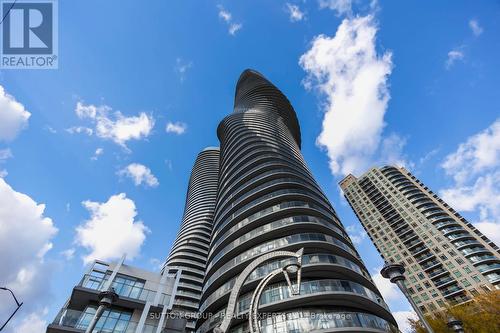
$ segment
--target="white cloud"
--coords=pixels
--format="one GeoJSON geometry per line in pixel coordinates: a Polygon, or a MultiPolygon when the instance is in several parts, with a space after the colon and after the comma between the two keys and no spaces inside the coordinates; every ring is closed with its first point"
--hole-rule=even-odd
{"type": "Polygon", "coordinates": [[[396,312],[392,312],[392,313],[398,324],[399,330],[403,333],[411,333],[413,332],[409,322],[408,319],[417,320],[418,318],[415,312],[413,311],[394,311],[396,312]]]}
{"type": "Polygon", "coordinates": [[[154,126],[154,118],[144,112],[140,112],[138,116],[132,116],[128,117],[123,115],[120,111],[113,111],[111,107],[105,105],[97,106],[90,104],[86,105],[79,101],[76,106],[75,111],[79,118],[89,120],[95,124],[95,128],[93,131],[98,137],[111,140],[125,148],[126,144],[129,140],[139,140],[149,136],[154,126]]]}
{"type": "Polygon", "coordinates": [[[24,317],[15,330],[15,333],[41,333],[45,332],[48,324],[43,318],[48,314],[48,308],[44,308],[41,313],[35,312],[29,314],[28,316],[24,317]]]}
{"type": "Polygon", "coordinates": [[[76,249],[72,248],[68,249],[63,251],[61,251],[61,255],[65,257],[66,260],[70,260],[73,259],[76,251],[76,249]]]}
{"type": "Polygon", "coordinates": [[[98,159],[100,155],[101,156],[104,152],[104,149],[102,148],[97,148],[94,154],[91,158],[91,160],[95,160],[94,161],[98,159]]]}
{"type": "Polygon", "coordinates": [[[376,270],[377,273],[372,275],[373,280],[383,297],[386,302],[392,301],[401,300],[405,299],[404,295],[400,292],[396,284],[390,282],[390,280],[383,277],[380,273],[382,267],[378,267],[376,270]]]}
{"type": "MultiPolygon", "coordinates": [[[[317,88],[326,98],[324,104],[325,112],[321,131],[316,143],[327,151],[330,162],[330,169],[334,175],[365,172],[375,161],[381,160],[374,155],[379,152],[384,124],[384,117],[390,96],[387,81],[392,69],[391,52],[386,52],[379,56],[376,50],[376,37],[377,29],[372,15],[343,20],[334,37],[319,35],[313,40],[311,49],[301,56],[300,64],[308,75],[304,82],[306,89],[317,88]]],[[[394,158],[394,154],[386,150],[385,155],[394,158]]],[[[391,148],[389,141],[384,149],[391,148]]]]}
{"type": "Polygon", "coordinates": [[[143,184],[150,187],[155,187],[159,185],[158,179],[154,176],[149,168],[141,164],[133,163],[118,171],[118,176],[125,176],[131,178],[136,186],[143,184]]]}
{"type": "Polygon", "coordinates": [[[162,269],[165,262],[159,259],[155,258],[151,258],[149,261],[149,262],[154,269],[156,271],[160,271],[162,269]]]}
{"type": "Polygon", "coordinates": [[[90,218],[75,229],[77,234],[74,242],[90,251],[83,258],[84,262],[88,263],[95,259],[108,260],[120,258],[125,252],[128,258],[132,259],[139,255],[140,249],[146,237],[146,233],[150,231],[140,220],[136,220],[137,212],[134,201],[126,197],[125,193],[111,196],[108,201],[103,203],[88,201],[82,202],[83,206],[90,212],[90,218]]]}
{"type": "Polygon", "coordinates": [[[2,163],[6,160],[13,157],[12,152],[9,147],[5,149],[0,149],[0,163],[2,163]]]}
{"type": "MultiPolygon", "coordinates": [[[[8,148],[4,149],[1,149],[0,152],[0,164],[4,163],[6,160],[13,157],[11,150],[8,148]]],[[[0,178],[5,178],[8,174],[7,170],[3,169],[0,169],[0,178]]]]}
{"type": "Polygon", "coordinates": [[[238,31],[242,28],[242,24],[238,23],[231,23],[228,30],[229,34],[234,35],[232,36],[236,35],[237,31],[238,31]]]}
{"type": "Polygon", "coordinates": [[[187,129],[187,125],[184,123],[178,122],[172,123],[174,122],[168,122],[165,129],[167,133],[173,133],[179,135],[184,134],[187,129]]]}
{"type": "Polygon", "coordinates": [[[230,22],[232,20],[232,16],[231,13],[226,10],[220,5],[218,6],[219,12],[219,17],[225,21],[226,22],[230,22]]]}
{"type": "Polygon", "coordinates": [[[497,218],[496,222],[484,221],[474,223],[474,226],[477,228],[485,235],[496,244],[500,244],[500,224],[497,218]]]}
{"type": "Polygon", "coordinates": [[[93,130],[94,129],[83,126],[72,126],[74,127],[67,128],[66,131],[71,134],[85,134],[89,136],[93,135],[93,130]]]}
{"type": "Polygon", "coordinates": [[[359,245],[363,240],[367,238],[367,234],[365,230],[361,227],[357,225],[350,225],[345,228],[350,238],[354,244],[359,245]]]}
{"type": "Polygon", "coordinates": [[[221,5],[218,5],[217,7],[219,11],[218,10],[218,15],[220,19],[221,19],[226,23],[228,27],[228,31],[230,35],[235,36],[236,34],[243,26],[241,23],[234,22],[232,14],[228,11],[221,5]]]}
{"type": "Polygon", "coordinates": [[[173,164],[171,160],[167,159],[166,161],[165,159],[165,164],[170,172],[171,171],[173,170],[173,164]]]}
{"type": "Polygon", "coordinates": [[[176,60],[176,64],[174,68],[174,70],[179,76],[181,82],[183,82],[184,81],[188,70],[192,68],[193,65],[192,62],[187,62],[185,61],[181,58],[177,58],[176,60]]]}
{"type": "Polygon", "coordinates": [[[447,69],[451,69],[452,66],[458,61],[463,61],[465,55],[463,51],[463,48],[457,48],[448,52],[447,59],[445,63],[446,70],[447,69]]]}
{"type": "Polygon", "coordinates": [[[453,187],[441,190],[440,194],[444,200],[458,211],[469,212],[476,212],[480,220],[473,224],[487,236],[497,244],[500,244],[500,168],[497,172],[487,173],[482,176],[478,177],[469,184],[459,184],[455,183],[453,187]]]}
{"type": "Polygon", "coordinates": [[[453,178],[454,182],[453,186],[441,190],[440,194],[444,200],[457,210],[467,212],[476,212],[477,220],[474,224],[483,233],[498,244],[500,243],[500,119],[498,119],[486,129],[470,137],[458,146],[457,150],[446,157],[441,165],[447,175],[453,178]]]}
{"type": "Polygon", "coordinates": [[[473,33],[476,37],[479,36],[483,33],[483,29],[480,25],[478,21],[474,19],[471,19],[469,22],[469,26],[473,33]]]}
{"type": "Polygon", "coordinates": [[[45,128],[44,129],[50,133],[53,134],[57,134],[57,130],[52,127],[48,125],[47,125],[43,127],[45,128]]]}
{"type": "Polygon", "coordinates": [[[31,115],[21,103],[17,102],[15,98],[6,92],[3,86],[0,85],[0,141],[10,141],[14,139],[20,131],[28,125],[28,121],[31,115]]]}
{"type": "Polygon", "coordinates": [[[427,153],[422,157],[421,157],[418,162],[420,166],[426,163],[430,160],[437,154],[438,154],[440,150],[439,146],[438,148],[433,149],[427,153]]]}
{"type": "Polygon", "coordinates": [[[319,0],[319,5],[321,9],[326,8],[336,11],[338,15],[349,14],[353,13],[352,12],[352,0],[319,0]]]}
{"type": "Polygon", "coordinates": [[[412,169],[414,167],[414,163],[408,160],[407,156],[403,152],[407,140],[397,134],[393,133],[383,138],[378,152],[379,156],[375,164],[380,165],[391,164],[389,165],[401,166],[412,169]]]}
{"type": "Polygon", "coordinates": [[[500,163],[500,117],[485,130],[468,138],[465,143],[461,143],[455,152],[446,156],[442,166],[448,175],[453,177],[457,183],[462,183],[477,175],[481,172],[487,171],[491,171],[499,167],[500,163]]]}
{"type": "Polygon", "coordinates": [[[289,18],[291,22],[296,22],[305,19],[305,14],[300,8],[298,5],[290,4],[291,3],[286,3],[286,10],[289,15],[289,18]]]}
{"type": "MultiPolygon", "coordinates": [[[[24,310],[25,315],[39,310],[47,304],[47,299],[50,295],[50,275],[53,268],[45,259],[45,255],[52,247],[52,240],[57,232],[52,220],[44,215],[45,205],[37,203],[28,195],[15,191],[4,179],[0,179],[0,261],[2,265],[0,272],[0,283],[13,290],[20,301],[25,301],[24,310]]],[[[0,318],[7,318],[13,308],[10,303],[2,301],[0,305],[0,318]]]]}

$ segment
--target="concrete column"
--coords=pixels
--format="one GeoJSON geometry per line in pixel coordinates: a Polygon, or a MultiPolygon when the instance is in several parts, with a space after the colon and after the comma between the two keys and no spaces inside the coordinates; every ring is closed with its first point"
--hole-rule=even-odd
{"type": "Polygon", "coordinates": [[[105,291],[109,290],[110,287],[117,274],[124,262],[126,258],[126,254],[123,254],[123,255],[120,260],[117,264],[112,273],[110,277],[107,282],[103,285],[102,290],[105,291]]]}
{"type": "Polygon", "coordinates": [[[135,333],[142,333],[148,313],[151,306],[151,302],[149,301],[147,301],[144,308],[143,308],[141,316],[136,329],[135,333]]]}

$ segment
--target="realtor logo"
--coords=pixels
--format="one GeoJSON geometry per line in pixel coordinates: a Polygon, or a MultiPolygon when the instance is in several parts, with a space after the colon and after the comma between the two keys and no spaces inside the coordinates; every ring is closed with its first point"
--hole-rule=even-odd
{"type": "Polygon", "coordinates": [[[49,68],[54,69],[58,67],[57,12],[57,2],[50,0],[27,0],[9,1],[3,0],[1,4],[3,22],[0,27],[2,40],[0,44],[1,48],[0,53],[1,57],[0,68],[5,69],[45,69],[49,68]]]}

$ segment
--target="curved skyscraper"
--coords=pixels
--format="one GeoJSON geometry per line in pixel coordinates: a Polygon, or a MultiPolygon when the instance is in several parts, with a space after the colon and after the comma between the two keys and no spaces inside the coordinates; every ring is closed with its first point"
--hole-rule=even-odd
{"type": "Polygon", "coordinates": [[[201,294],[206,262],[212,230],[212,222],[217,192],[219,161],[219,148],[206,148],[197,157],[190,177],[181,227],[165,265],[165,269],[172,273],[179,272],[180,277],[174,302],[173,310],[186,314],[188,318],[186,331],[190,333],[194,328],[201,294]]]}
{"type": "MultiPolygon", "coordinates": [[[[394,320],[330,203],[314,179],[301,154],[301,134],[295,111],[283,93],[260,74],[250,69],[242,73],[236,88],[234,112],[222,120],[217,131],[221,145],[218,191],[213,222],[213,229],[199,309],[203,315],[197,322],[197,333],[211,332],[220,322],[226,309],[230,293],[239,274],[254,260],[264,254],[277,250],[297,251],[303,247],[301,294],[292,297],[283,276],[272,280],[261,296],[259,312],[276,314],[261,321],[262,332],[337,332],[387,332],[391,330],[394,320]]],[[[260,280],[290,258],[267,261],[255,270],[244,283],[236,307],[237,318],[232,320],[230,332],[248,332],[248,325],[244,317],[248,312],[251,296],[260,280]]]]}

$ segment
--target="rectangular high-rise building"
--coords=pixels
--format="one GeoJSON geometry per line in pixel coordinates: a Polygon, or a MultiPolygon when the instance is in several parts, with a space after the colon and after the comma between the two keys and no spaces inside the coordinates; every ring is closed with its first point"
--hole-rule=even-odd
{"type": "Polygon", "coordinates": [[[406,284],[412,297],[422,310],[427,313],[444,308],[447,303],[463,303],[479,293],[500,288],[500,263],[499,248],[490,240],[403,167],[386,166],[381,168],[373,168],[358,178],[350,174],[339,183],[346,198],[383,259],[388,262],[404,264],[406,271],[406,284]]]}

